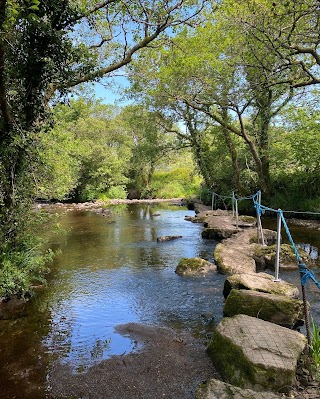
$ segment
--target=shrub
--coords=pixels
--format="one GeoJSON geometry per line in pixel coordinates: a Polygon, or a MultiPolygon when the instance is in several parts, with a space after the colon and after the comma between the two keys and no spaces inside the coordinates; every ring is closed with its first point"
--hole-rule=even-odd
{"type": "Polygon", "coordinates": [[[110,199],[126,199],[127,197],[127,192],[123,186],[115,186],[111,187],[105,192],[99,195],[98,198],[101,200],[106,201],[110,199]]]}

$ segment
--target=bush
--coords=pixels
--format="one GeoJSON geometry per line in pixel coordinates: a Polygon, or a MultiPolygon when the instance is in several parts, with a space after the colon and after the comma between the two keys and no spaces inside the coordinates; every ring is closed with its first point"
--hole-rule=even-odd
{"type": "Polygon", "coordinates": [[[39,283],[43,284],[45,281],[44,275],[50,271],[46,266],[47,263],[53,259],[53,252],[49,249],[45,254],[41,254],[40,248],[20,248],[22,249],[9,250],[0,254],[0,297],[6,297],[8,298],[14,295],[18,295],[22,297],[27,293],[29,293],[31,286],[39,283]]]}
{"type": "Polygon", "coordinates": [[[200,176],[192,174],[191,171],[185,168],[178,168],[168,171],[156,171],[153,176],[152,182],[148,190],[148,195],[153,197],[166,199],[171,198],[185,198],[197,196],[199,195],[199,189],[202,179],[200,176]]]}
{"type": "Polygon", "coordinates": [[[116,186],[109,188],[106,192],[99,195],[98,198],[101,200],[106,201],[110,199],[126,199],[127,197],[127,192],[123,186],[116,186]]]}

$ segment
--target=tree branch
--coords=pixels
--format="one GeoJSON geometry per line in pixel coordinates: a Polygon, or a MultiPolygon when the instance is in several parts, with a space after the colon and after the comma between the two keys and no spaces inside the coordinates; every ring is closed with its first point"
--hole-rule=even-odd
{"type": "Polygon", "coordinates": [[[0,108],[3,119],[4,120],[3,131],[0,132],[0,138],[3,139],[5,138],[13,122],[13,119],[11,114],[9,108],[6,91],[5,76],[5,51],[4,36],[5,32],[4,32],[3,28],[5,21],[7,1],[5,0],[0,2],[0,108]]]}

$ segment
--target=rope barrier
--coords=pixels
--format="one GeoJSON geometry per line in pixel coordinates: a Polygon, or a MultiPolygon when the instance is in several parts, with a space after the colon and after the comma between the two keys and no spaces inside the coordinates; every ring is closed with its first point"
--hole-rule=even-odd
{"type": "MultiPolygon", "coordinates": [[[[311,345],[310,329],[309,322],[309,313],[305,293],[305,286],[309,280],[313,281],[320,290],[320,284],[315,277],[314,273],[310,270],[302,260],[292,236],[283,213],[309,214],[312,215],[320,215],[320,212],[287,211],[284,211],[280,209],[274,209],[261,204],[261,191],[249,196],[236,198],[233,191],[232,196],[224,196],[214,192],[209,191],[214,198],[228,199],[232,199],[233,216],[236,209],[236,224],[238,228],[238,201],[247,200],[252,200],[257,213],[258,239],[260,234],[262,245],[265,245],[261,220],[260,216],[266,212],[266,211],[276,213],[278,221],[277,234],[277,243],[276,276],[275,281],[279,282],[280,281],[278,277],[279,273],[280,240],[281,228],[281,222],[283,225],[298,263],[298,268],[300,275],[302,294],[304,306],[305,320],[308,344],[311,345]]],[[[212,210],[213,208],[213,199],[212,201],[212,210]]]]}
{"type": "Polygon", "coordinates": [[[312,280],[320,290],[320,283],[316,279],[313,272],[303,263],[301,257],[299,253],[296,245],[293,239],[285,218],[283,213],[302,213],[309,214],[320,215],[320,213],[314,212],[287,211],[276,209],[262,205],[259,201],[260,191],[258,192],[252,195],[244,197],[227,196],[221,195],[215,192],[211,192],[217,197],[223,199],[231,199],[237,202],[243,200],[248,200],[252,199],[256,210],[257,211],[257,215],[261,216],[267,211],[279,214],[280,218],[285,230],[298,263],[299,271],[301,278],[301,283],[304,287],[308,280],[312,280]]]}

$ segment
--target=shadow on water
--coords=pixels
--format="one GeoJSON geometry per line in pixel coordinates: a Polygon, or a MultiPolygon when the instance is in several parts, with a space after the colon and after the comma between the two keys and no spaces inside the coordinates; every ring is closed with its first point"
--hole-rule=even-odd
{"type": "Polygon", "coordinates": [[[11,321],[1,321],[0,340],[1,359],[0,366],[1,398],[13,398],[36,399],[44,398],[50,389],[47,382],[50,371],[56,362],[70,366],[74,373],[80,373],[104,359],[139,349],[136,342],[115,332],[115,325],[134,322],[171,327],[179,331],[189,331],[198,336],[206,336],[208,320],[212,317],[216,323],[221,319],[223,303],[222,289],[225,277],[217,273],[212,273],[204,277],[190,278],[177,276],[174,271],[181,258],[198,256],[212,261],[215,242],[201,239],[202,226],[185,221],[183,216],[195,214],[180,207],[139,205],[114,207],[111,218],[84,211],[73,211],[62,214],[60,222],[66,233],[52,239],[54,246],[61,249],[61,254],[55,258],[47,288],[32,301],[27,318],[11,321]],[[169,242],[157,243],[156,238],[164,235],[183,235],[181,239],[169,242]]]}

